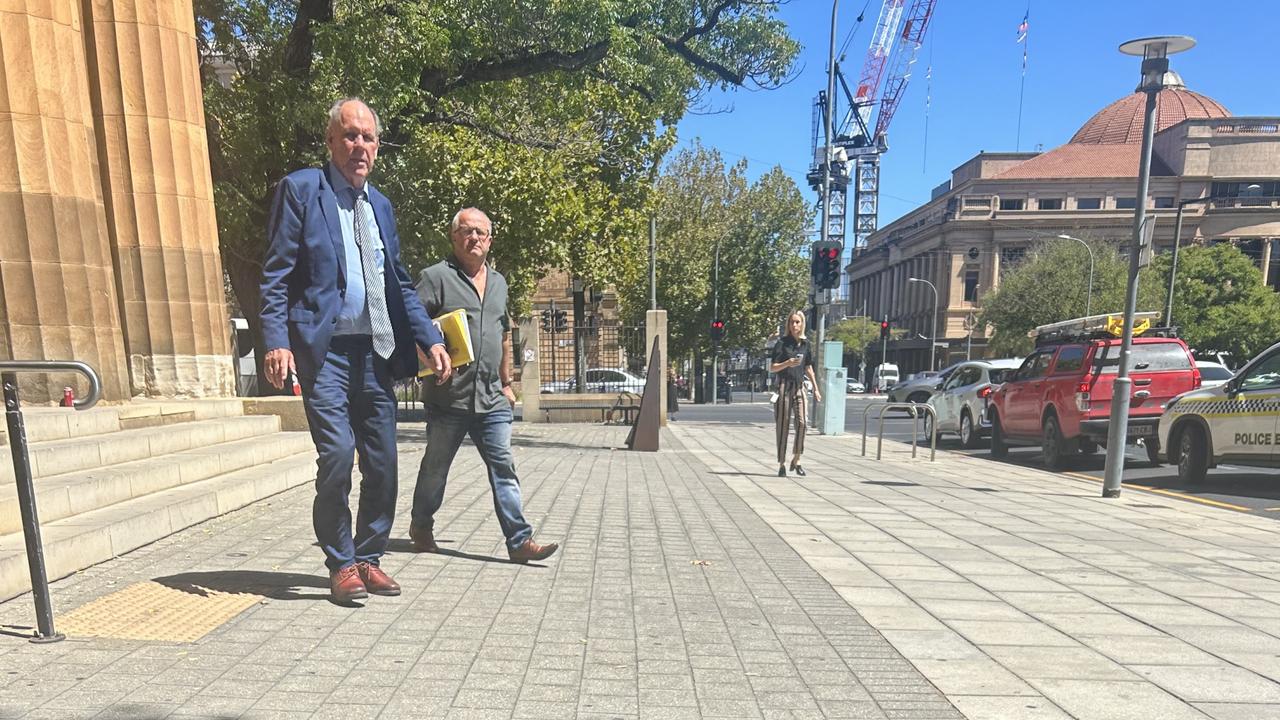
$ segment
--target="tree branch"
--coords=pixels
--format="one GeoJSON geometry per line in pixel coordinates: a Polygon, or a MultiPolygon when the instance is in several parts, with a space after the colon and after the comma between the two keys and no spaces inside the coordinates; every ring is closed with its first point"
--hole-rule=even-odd
{"type": "Polygon", "coordinates": [[[421,119],[424,124],[442,124],[471,129],[512,144],[543,150],[558,150],[564,146],[558,143],[530,138],[523,138],[498,128],[482,124],[474,119],[455,115],[450,115],[436,111],[423,113],[421,119]]]}
{"type": "Polygon", "coordinates": [[[726,82],[739,86],[745,84],[746,74],[742,71],[735,71],[716,61],[699,54],[681,40],[664,37],[659,37],[660,42],[669,50],[675,53],[695,67],[712,73],[726,82]]]}
{"type": "Polygon", "coordinates": [[[553,70],[574,71],[599,63],[607,56],[611,43],[606,39],[572,52],[551,50],[525,55],[466,63],[453,72],[443,68],[424,68],[420,75],[419,84],[420,88],[438,98],[473,83],[511,80],[530,76],[553,70]]]}

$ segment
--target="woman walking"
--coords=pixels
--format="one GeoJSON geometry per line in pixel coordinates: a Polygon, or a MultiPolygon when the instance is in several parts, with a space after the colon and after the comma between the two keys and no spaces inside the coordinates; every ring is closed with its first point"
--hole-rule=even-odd
{"type": "Polygon", "coordinates": [[[806,474],[800,463],[806,431],[806,400],[803,382],[807,376],[813,387],[816,399],[821,403],[821,394],[814,377],[812,356],[809,344],[805,338],[805,316],[801,311],[795,311],[788,316],[785,335],[775,344],[770,371],[777,374],[779,382],[779,394],[775,407],[775,420],[777,455],[779,466],[778,477],[786,477],[786,449],[789,426],[794,416],[796,434],[790,467],[792,471],[801,476],[806,474]]]}

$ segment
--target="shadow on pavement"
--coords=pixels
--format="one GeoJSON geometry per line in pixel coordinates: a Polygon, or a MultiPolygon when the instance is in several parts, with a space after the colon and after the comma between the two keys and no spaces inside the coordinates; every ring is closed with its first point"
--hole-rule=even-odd
{"type": "MultiPolygon", "coordinates": [[[[435,553],[415,553],[410,540],[402,538],[392,538],[389,542],[387,550],[391,552],[414,554],[431,554],[460,559],[509,565],[525,565],[529,567],[546,567],[546,565],[537,563],[515,563],[505,557],[476,554],[442,547],[435,553]]],[[[445,544],[451,541],[437,539],[437,544],[445,544]]]]}
{"type": "Polygon", "coordinates": [[[327,600],[329,596],[329,582],[327,577],[292,573],[280,573],[246,570],[231,570],[182,573],[153,579],[157,583],[195,595],[207,596],[210,591],[236,594],[251,593],[278,600],[327,600]],[[322,593],[305,592],[308,589],[320,589],[322,593]]]}

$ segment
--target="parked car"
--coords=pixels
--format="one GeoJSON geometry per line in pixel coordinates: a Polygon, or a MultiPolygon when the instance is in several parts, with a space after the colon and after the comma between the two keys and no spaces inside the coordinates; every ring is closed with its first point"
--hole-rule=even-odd
{"type": "Polygon", "coordinates": [[[1158,426],[1159,448],[1165,448],[1163,458],[1178,466],[1179,478],[1188,483],[1203,483],[1208,469],[1222,463],[1255,466],[1280,466],[1280,454],[1277,450],[1280,438],[1280,342],[1250,361],[1227,383],[1182,394],[1166,403],[1158,426]]]}
{"type": "Polygon", "coordinates": [[[928,402],[935,409],[936,425],[926,414],[925,419],[925,438],[934,433],[940,436],[944,433],[957,433],[964,448],[973,448],[978,445],[980,438],[988,436],[990,432],[987,408],[994,387],[1004,382],[1006,375],[1012,374],[1021,364],[1022,358],[967,362],[960,364],[928,402]]]}
{"type": "Polygon", "coordinates": [[[959,364],[954,364],[937,372],[926,371],[915,374],[907,379],[887,389],[887,401],[891,403],[902,402],[925,403],[932,395],[952,374],[959,364]]]}
{"type": "Polygon", "coordinates": [[[1219,386],[1224,384],[1231,380],[1234,376],[1233,372],[1221,363],[1210,361],[1197,361],[1196,365],[1201,374],[1202,382],[1201,388],[1210,388],[1219,386]]]}
{"type": "Polygon", "coordinates": [[[847,394],[863,393],[867,390],[862,383],[855,380],[848,380],[846,383],[846,390],[847,394]]]}
{"type": "MultiPolygon", "coordinates": [[[[645,379],[621,368],[610,369],[600,368],[593,368],[584,371],[584,392],[593,393],[605,393],[624,392],[643,393],[645,379]]],[[[575,392],[577,385],[576,377],[543,384],[540,389],[542,393],[554,393],[575,392]]]]}
{"type": "MultiPolygon", "coordinates": [[[[1044,326],[1033,331],[1038,345],[1014,374],[993,392],[988,412],[991,425],[991,456],[1004,457],[1010,444],[1040,445],[1045,466],[1056,470],[1078,452],[1092,453],[1107,440],[1114,378],[1118,367],[1121,340],[1106,332],[1107,316],[1098,316],[1044,326]]],[[[1176,337],[1154,333],[1134,338],[1130,357],[1131,397],[1127,421],[1129,441],[1142,440],[1153,463],[1158,460],[1157,425],[1166,401],[1201,386],[1200,374],[1185,343],[1176,337]]],[[[1142,313],[1150,319],[1155,313],[1142,313]]]]}

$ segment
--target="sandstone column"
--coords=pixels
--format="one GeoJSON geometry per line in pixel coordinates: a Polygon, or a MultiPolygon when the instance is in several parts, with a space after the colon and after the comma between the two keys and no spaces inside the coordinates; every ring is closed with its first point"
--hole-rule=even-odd
{"type": "Polygon", "coordinates": [[[191,0],[84,0],[88,62],[108,223],[116,264],[125,344],[133,393],[150,396],[193,397],[234,395],[234,372],[214,209],[191,0]]]}
{"type": "MultiPolygon", "coordinates": [[[[94,130],[94,119],[89,100],[91,79],[86,72],[85,40],[80,0],[0,3],[0,290],[0,357],[19,360],[76,359],[90,363],[102,376],[105,398],[119,400],[130,396],[94,130]]],[[[63,384],[85,385],[71,381],[71,376],[24,376],[24,399],[38,401],[60,397],[63,384]]]]}

